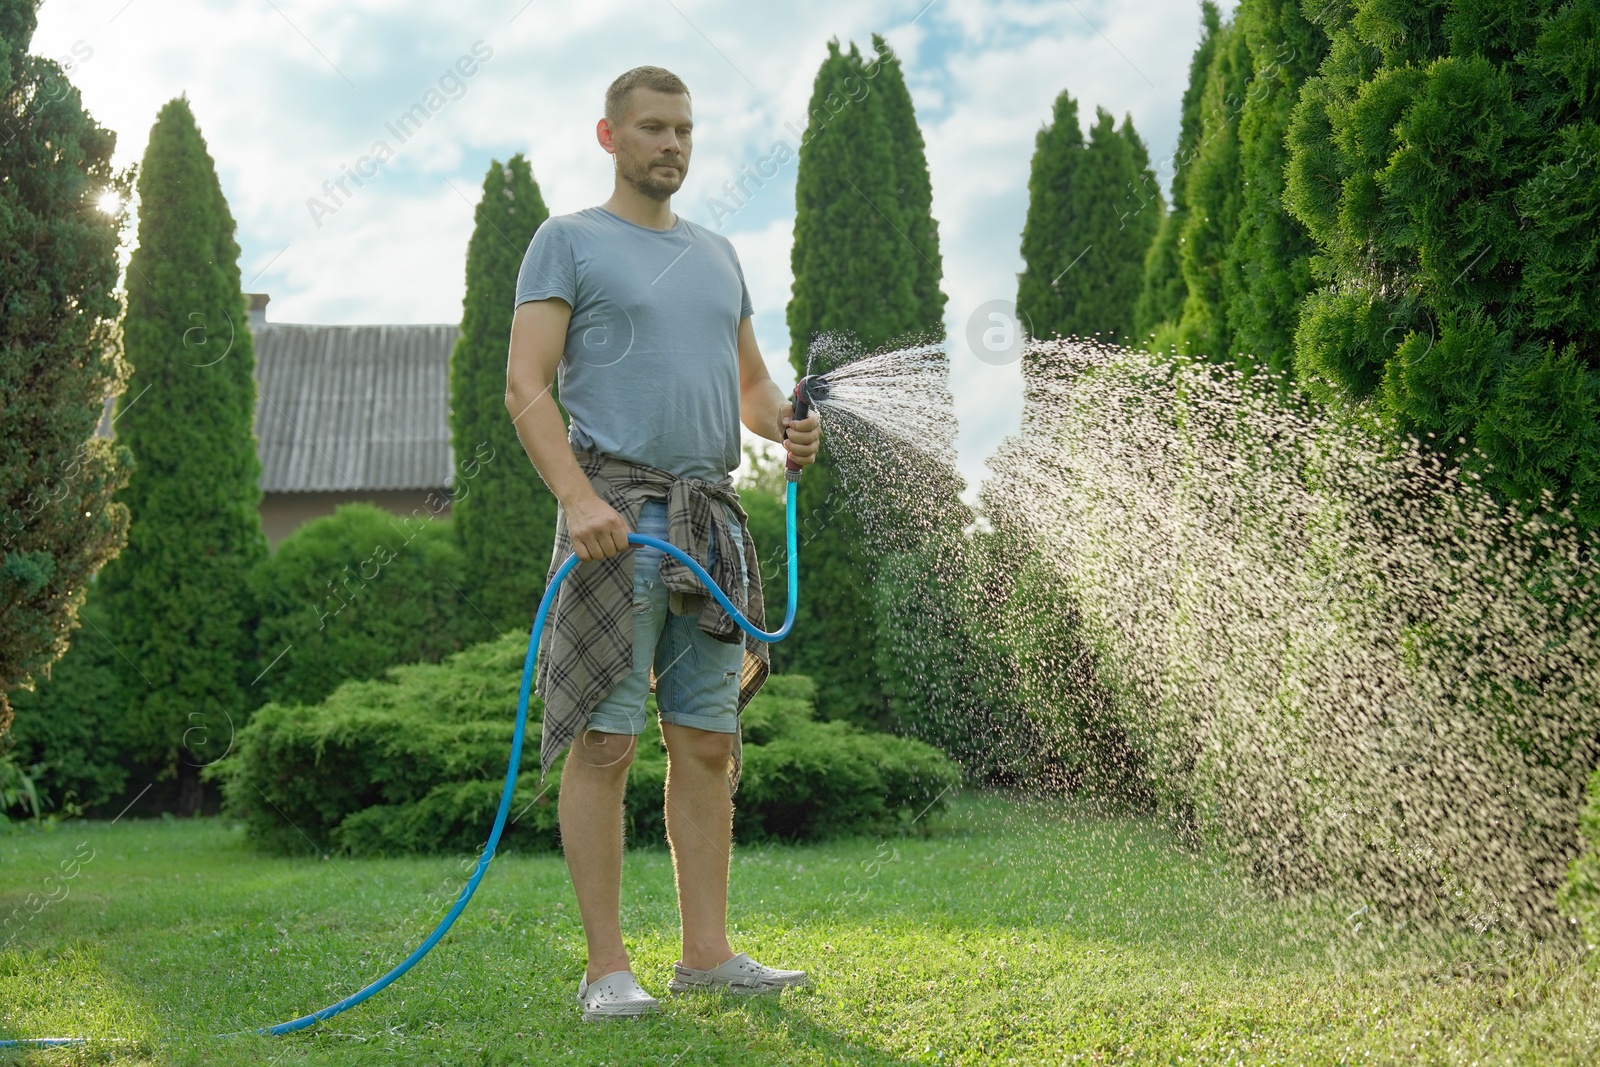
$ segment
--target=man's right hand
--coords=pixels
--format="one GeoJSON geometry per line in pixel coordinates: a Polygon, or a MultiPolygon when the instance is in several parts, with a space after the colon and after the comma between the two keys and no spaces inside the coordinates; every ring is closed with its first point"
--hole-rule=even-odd
{"type": "Polygon", "coordinates": [[[574,550],[581,561],[587,562],[605,559],[621,553],[630,547],[626,538],[631,531],[623,517],[596,493],[565,509],[568,536],[574,550]]]}

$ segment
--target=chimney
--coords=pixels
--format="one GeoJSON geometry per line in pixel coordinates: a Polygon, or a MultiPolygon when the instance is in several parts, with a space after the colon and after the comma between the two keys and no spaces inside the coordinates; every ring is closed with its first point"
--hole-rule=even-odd
{"type": "Polygon", "coordinates": [[[264,293],[252,293],[246,294],[249,300],[249,326],[254,329],[267,325],[265,310],[271,296],[264,293]]]}

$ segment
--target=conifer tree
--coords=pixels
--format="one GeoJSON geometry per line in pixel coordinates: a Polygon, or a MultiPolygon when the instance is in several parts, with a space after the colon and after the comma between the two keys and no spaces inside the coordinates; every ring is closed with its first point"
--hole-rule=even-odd
{"type": "Polygon", "coordinates": [[[1072,276],[1088,241],[1087,228],[1073,210],[1080,169],[1085,163],[1085,143],[1079,122],[1077,102],[1063,89],[1053,104],[1051,121],[1037,132],[1029,179],[1029,203],[1020,245],[1025,269],[1019,277],[1017,304],[1020,317],[1030,324],[1034,336],[1047,337],[1063,333],[1092,333],[1094,328],[1082,329],[1068,317],[1080,292],[1079,280],[1087,274],[1072,276]]]}
{"type": "Polygon", "coordinates": [[[911,332],[936,326],[918,318],[916,257],[908,241],[895,146],[884,101],[888,91],[866,78],[863,60],[854,44],[844,53],[834,40],[818,72],[808,112],[810,118],[797,165],[796,214],[791,262],[795,281],[786,314],[791,336],[791,361],[799,374],[805,372],[812,339],[820,333],[849,333],[867,350],[911,332]]]}
{"type": "Polygon", "coordinates": [[[1227,303],[1241,288],[1238,262],[1228,259],[1228,251],[1237,232],[1243,191],[1239,152],[1238,122],[1250,79],[1250,53],[1236,19],[1220,31],[1201,102],[1202,139],[1187,183],[1188,215],[1180,235],[1180,260],[1187,293],[1175,337],[1177,348],[1189,355],[1216,361],[1230,360],[1234,343],[1227,319],[1227,303]]]}
{"type": "MultiPolygon", "coordinates": [[[[791,359],[797,374],[806,374],[813,340],[823,334],[849,334],[856,351],[865,352],[893,342],[938,336],[944,299],[923,258],[938,264],[935,225],[918,198],[927,181],[920,134],[907,129],[909,101],[897,63],[891,67],[888,50],[868,64],[853,44],[846,53],[832,40],[815,81],[798,166],[792,263],[794,282],[787,316],[791,337],[791,359]]],[[[880,548],[868,542],[860,510],[867,505],[859,477],[853,486],[842,485],[836,450],[825,430],[822,450],[801,481],[797,502],[807,590],[799,605],[793,637],[778,662],[782,669],[811,674],[818,682],[818,708],[823,715],[875,725],[888,724],[888,703],[877,667],[877,626],[874,607],[875,557],[880,548]]]]}
{"type": "Polygon", "coordinates": [[[1187,294],[1179,254],[1181,233],[1188,217],[1187,182],[1192,165],[1198,153],[1202,134],[1201,100],[1221,29],[1220,13],[1213,0],[1203,0],[1202,8],[1202,36],[1190,63],[1189,80],[1182,99],[1179,137],[1172,161],[1171,206],[1161,220],[1146,260],[1141,293],[1135,309],[1134,336],[1143,343],[1164,323],[1168,331],[1175,329],[1187,294]]]}
{"type": "Polygon", "coordinates": [[[914,263],[917,272],[914,286],[920,328],[932,334],[941,334],[946,298],[941,289],[942,267],[938,241],[938,222],[933,218],[931,181],[926,162],[925,142],[915,117],[914,108],[899,60],[881,34],[871,35],[878,57],[876,64],[864,64],[863,70],[872,76],[872,91],[880,93],[891,133],[899,200],[908,228],[904,233],[916,252],[914,263]]]}
{"type": "Polygon", "coordinates": [[[1021,241],[1025,268],[1019,279],[1017,306],[1036,337],[1097,335],[1109,341],[1126,342],[1132,339],[1134,307],[1142,286],[1145,258],[1161,216],[1161,203],[1148,162],[1148,154],[1127,117],[1120,132],[1111,114],[1100,108],[1086,143],[1078,127],[1076,102],[1064,90],[1055,101],[1051,123],[1038,132],[1029,183],[1030,203],[1021,241]]]}
{"type": "Polygon", "coordinates": [[[251,704],[246,691],[261,667],[250,660],[248,573],[268,552],[259,517],[261,473],[253,427],[256,394],[253,347],[240,280],[235,225],[187,98],[170,100],[158,114],[139,173],[139,240],[129,265],[124,336],[133,376],[118,405],[116,431],[138,464],[122,498],[132,515],[127,548],[102,575],[127,704],[134,756],[178,775],[178,812],[191,815],[201,803],[198,767],[221,756],[251,704]]]}
{"type": "Polygon", "coordinates": [[[526,458],[505,405],[506,365],[518,270],[531,238],[549,214],[528,163],[520,153],[503,162],[490,163],[467,252],[466,281],[461,333],[451,357],[450,378],[452,447],[457,461],[451,518],[466,562],[468,608],[463,617],[470,620],[482,613],[495,630],[527,628],[538,605],[553,550],[557,500],[526,458]]]}
{"type": "Polygon", "coordinates": [[[1360,402],[1391,419],[1397,430],[1453,450],[1502,497],[1536,503],[1548,491],[1557,507],[1570,501],[1581,524],[1600,526],[1600,236],[1600,65],[1600,12],[1591,1],[1438,7],[1357,0],[1321,13],[1331,41],[1328,60],[1304,87],[1290,127],[1286,204],[1315,239],[1318,289],[1305,300],[1295,335],[1296,382],[1324,399],[1360,402]]]}
{"type": "Polygon", "coordinates": [[[102,211],[98,199],[109,193],[125,203],[131,191],[131,177],[110,167],[116,135],[95,123],[57,61],[27,53],[37,24],[35,0],[0,0],[0,222],[0,438],[6,445],[0,452],[0,738],[11,722],[7,692],[41,682],[73,638],[88,581],[124,545],[129,513],[112,495],[125,484],[133,461],[126,451],[93,434],[107,396],[122,388],[126,372],[117,325],[121,310],[117,295],[119,232],[127,210],[102,211]]]}
{"type": "Polygon", "coordinates": [[[1150,160],[1148,148],[1133,127],[1131,115],[1126,115],[1117,132],[1127,145],[1128,172],[1125,187],[1119,198],[1118,238],[1124,247],[1117,260],[1115,287],[1119,294],[1119,301],[1126,298],[1130,309],[1125,321],[1127,325],[1119,335],[1122,344],[1138,344],[1137,307],[1143,290],[1144,266],[1167,212],[1150,160]]]}
{"type": "Polygon", "coordinates": [[[1224,274],[1239,281],[1228,296],[1225,317],[1241,370],[1260,365],[1283,375],[1292,370],[1293,335],[1302,301],[1313,286],[1309,262],[1315,248],[1303,225],[1283,207],[1284,169],[1289,156],[1284,141],[1301,86],[1316,71],[1327,51],[1327,38],[1321,28],[1307,21],[1295,0],[1243,0],[1235,18],[1251,56],[1251,77],[1238,119],[1239,172],[1243,182],[1237,229],[1225,257],[1224,274]]]}

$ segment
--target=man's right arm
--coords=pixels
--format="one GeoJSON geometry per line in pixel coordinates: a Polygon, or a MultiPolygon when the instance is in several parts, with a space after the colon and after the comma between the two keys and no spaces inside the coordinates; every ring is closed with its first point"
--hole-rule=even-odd
{"type": "Polygon", "coordinates": [[[505,401],[521,443],[541,478],[556,496],[565,513],[569,538],[581,561],[605,559],[627,549],[627,522],[596,493],[572,453],[563,421],[550,389],[564,351],[572,307],[559,296],[522,303],[515,308],[509,347],[505,401]]]}

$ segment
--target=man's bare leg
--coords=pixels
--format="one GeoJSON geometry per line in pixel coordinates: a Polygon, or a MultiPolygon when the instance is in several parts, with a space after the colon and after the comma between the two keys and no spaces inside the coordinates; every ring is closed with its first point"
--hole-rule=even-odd
{"type": "Polygon", "coordinates": [[[714,969],[735,955],[728,941],[726,925],[732,806],[726,775],[734,736],[662,721],[661,726],[669,757],[665,796],[667,833],[674,861],[682,927],[682,965],[696,969],[714,969]]]}
{"type": "Polygon", "coordinates": [[[636,737],[585,729],[573,742],[562,772],[558,808],[563,849],[571,877],[586,938],[588,958],[586,980],[591,982],[609,973],[631,967],[620,929],[620,892],[622,853],[622,804],[628,768],[633,759],[636,737]]]}

